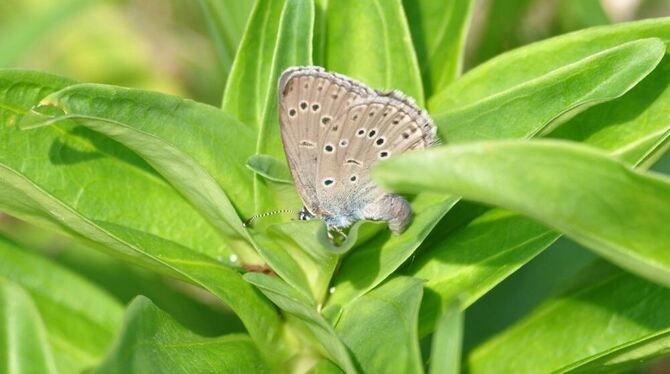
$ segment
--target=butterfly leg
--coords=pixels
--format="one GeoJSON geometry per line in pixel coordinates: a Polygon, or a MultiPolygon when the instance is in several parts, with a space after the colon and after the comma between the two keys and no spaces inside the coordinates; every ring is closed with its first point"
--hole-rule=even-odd
{"type": "Polygon", "coordinates": [[[392,232],[396,234],[400,234],[410,222],[412,214],[411,208],[408,202],[401,196],[394,194],[386,194],[380,199],[366,207],[365,212],[365,218],[367,219],[384,221],[388,222],[389,227],[392,232]]]}

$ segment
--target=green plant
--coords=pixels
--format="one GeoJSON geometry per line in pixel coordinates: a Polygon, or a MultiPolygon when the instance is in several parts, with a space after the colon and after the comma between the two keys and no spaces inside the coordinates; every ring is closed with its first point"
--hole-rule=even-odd
{"type": "MultiPolygon", "coordinates": [[[[75,372],[90,368],[100,372],[202,372],[414,372],[449,373],[459,371],[464,310],[564,235],[612,262],[594,261],[521,321],[469,351],[463,363],[470,372],[530,372],[608,370],[638,365],[670,352],[670,230],[670,179],[644,170],[666,152],[670,130],[670,59],[665,55],[670,38],[670,19],[657,19],[586,29],[532,44],[498,56],[461,76],[465,36],[472,9],[472,1],[259,0],[252,12],[229,75],[221,109],[169,95],[113,86],[81,83],[37,71],[0,70],[0,209],[18,218],[66,234],[123,261],[191,283],[225,302],[244,324],[245,333],[205,338],[188,330],[142,296],[133,301],[123,317],[122,305],[101,290],[61,266],[21,251],[16,243],[0,240],[0,368],[10,372],[75,372]],[[362,80],[376,88],[400,89],[418,100],[433,116],[447,145],[391,159],[374,171],[382,184],[412,194],[413,223],[397,237],[376,222],[357,222],[345,243],[337,247],[329,241],[321,221],[291,222],[275,216],[249,230],[241,222],[255,213],[281,208],[300,208],[300,201],[288,180],[277,124],[275,89],[276,77],[288,66],[317,64],[362,80]],[[432,334],[432,349],[422,348],[431,358],[422,356],[419,340],[432,334]],[[266,265],[275,275],[244,270],[266,265]]],[[[237,34],[218,1],[203,0],[224,66],[237,34]]]]}

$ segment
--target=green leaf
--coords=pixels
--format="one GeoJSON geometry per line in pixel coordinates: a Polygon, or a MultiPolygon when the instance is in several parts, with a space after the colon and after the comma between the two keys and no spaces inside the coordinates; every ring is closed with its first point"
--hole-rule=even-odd
{"type": "Polygon", "coordinates": [[[158,308],[148,299],[139,295],[128,307],[123,329],[109,355],[94,372],[101,373],[160,372],[178,372],[182,373],[203,372],[213,372],[266,373],[271,371],[264,362],[258,350],[246,335],[229,335],[213,338],[201,337],[184,328],[167,314],[158,308]]]}
{"type": "MultiPolygon", "coordinates": [[[[100,85],[75,85],[47,97],[42,101],[59,108],[67,114],[62,116],[50,117],[46,123],[71,119],[93,130],[109,136],[135,151],[154,166],[170,182],[200,209],[219,230],[228,237],[245,264],[256,257],[245,241],[248,234],[243,230],[241,220],[229,202],[227,194],[235,198],[239,208],[252,205],[247,175],[252,175],[243,165],[242,158],[249,155],[244,147],[245,136],[249,131],[217,109],[164,95],[100,85]],[[119,102],[129,110],[118,111],[119,102]],[[168,108],[175,108],[167,115],[168,108]]],[[[322,295],[327,287],[328,280],[335,266],[335,259],[325,254],[306,264],[303,269],[313,268],[312,276],[323,279],[310,283],[292,256],[299,255],[301,250],[289,251],[275,243],[285,241],[279,235],[267,237],[251,232],[254,243],[259,252],[275,271],[296,287],[308,291],[313,284],[315,295],[322,295]]],[[[295,232],[290,223],[283,229],[295,232]]]]}
{"type": "Polygon", "coordinates": [[[430,374],[460,374],[461,353],[463,334],[463,316],[458,302],[452,302],[446,306],[444,311],[438,323],[432,339],[430,370],[430,374]]]}
{"type": "Polygon", "coordinates": [[[0,369],[4,373],[59,373],[48,341],[46,330],[35,305],[28,294],[21,288],[12,283],[0,278],[0,369]]]}
{"type": "Polygon", "coordinates": [[[417,320],[422,293],[422,282],[417,279],[406,277],[397,277],[388,281],[366,294],[358,298],[345,306],[336,325],[336,332],[351,351],[363,373],[381,373],[390,372],[413,373],[422,373],[421,356],[418,343],[417,320]]]}
{"type": "MultiPolygon", "coordinates": [[[[427,211],[432,213],[423,217],[427,220],[422,220],[422,209],[420,205],[414,204],[414,209],[416,216],[409,230],[423,231],[420,235],[415,236],[413,241],[402,246],[395,240],[403,241],[404,235],[386,242],[387,238],[378,238],[380,244],[372,242],[354,252],[344,260],[338,275],[334,280],[335,292],[327,303],[328,307],[325,312],[329,315],[335,314],[340,306],[366,291],[383,280],[412,254],[416,248],[457,199],[451,199],[448,204],[441,208],[433,207],[427,211]]],[[[525,133],[515,131],[503,134],[495,134],[495,130],[506,131],[515,128],[511,127],[494,127],[492,134],[496,136],[531,136],[539,132],[549,119],[536,118],[535,112],[527,112],[529,116],[525,116],[525,121],[519,121],[520,128],[525,128],[525,133]]],[[[547,237],[542,236],[538,238],[533,237],[529,239],[548,245],[554,240],[547,237]]],[[[434,313],[432,318],[422,318],[422,333],[425,333],[423,321],[429,321],[431,327],[437,317],[434,313]]],[[[657,46],[657,41],[642,41],[633,49],[637,50],[643,45],[647,43],[657,46]]],[[[481,283],[493,287],[498,282],[499,280],[481,283]]],[[[430,198],[426,198],[426,205],[430,206],[435,203],[430,198]]],[[[557,112],[565,112],[565,107],[557,106],[557,112]]],[[[542,249],[530,250],[533,256],[542,249]]],[[[495,111],[490,113],[491,118],[498,117],[495,111]]],[[[657,51],[655,58],[660,59],[661,51],[657,51]]],[[[631,87],[627,86],[622,88],[621,94],[631,87]]],[[[478,298],[481,294],[476,291],[473,296],[478,298]]],[[[433,314],[436,306],[434,303],[433,308],[429,309],[433,314]]],[[[643,79],[641,73],[636,79],[643,79]]],[[[648,68],[652,70],[654,63],[648,68]]],[[[432,297],[425,300],[434,300],[432,297]]],[[[408,231],[408,235],[414,231],[408,231]]],[[[515,268],[507,268],[511,271],[515,268]]],[[[521,266],[523,262],[517,265],[521,266]]]]}
{"type": "Polygon", "coordinates": [[[347,373],[353,373],[357,372],[346,348],[337,336],[331,325],[317,312],[317,307],[308,297],[278,278],[259,273],[247,273],[244,277],[247,281],[253,284],[257,287],[282,310],[295,317],[304,324],[313,334],[331,359],[335,362],[347,373]]]}
{"type": "Polygon", "coordinates": [[[421,79],[421,74],[404,11],[400,0],[372,0],[368,1],[350,0],[330,1],[327,8],[327,30],[326,67],[330,70],[358,79],[376,89],[389,90],[397,89],[414,98],[422,106],[424,102],[424,94],[421,79]]]}
{"type": "Polygon", "coordinates": [[[285,0],[257,0],[252,12],[233,64],[229,79],[224,94],[222,108],[225,112],[234,116],[248,126],[256,129],[260,128],[268,93],[275,85],[275,81],[271,81],[272,67],[268,62],[273,60],[278,34],[280,19],[285,0]]]}
{"type": "Polygon", "coordinates": [[[576,116],[549,134],[550,137],[582,142],[605,150],[612,153],[621,159],[634,164],[643,163],[650,156],[647,152],[665,138],[670,127],[670,62],[670,58],[667,54],[654,71],[635,87],[622,97],[602,105],[598,105],[576,116]]]}
{"type": "Polygon", "coordinates": [[[444,197],[443,195],[421,194],[412,203],[414,215],[413,221],[401,235],[393,235],[387,230],[382,231],[364,245],[354,250],[343,260],[337,275],[333,280],[334,292],[328,300],[325,314],[330,315],[337,312],[341,307],[380,284],[404,263],[409,258],[440,220],[458,200],[457,198],[444,197]]]}
{"type": "MultiPolygon", "coordinates": [[[[522,216],[499,209],[494,209],[481,214],[477,214],[475,219],[450,232],[443,230],[435,229],[434,239],[409,265],[404,273],[426,280],[426,294],[422,304],[419,329],[422,336],[432,331],[439,318],[443,303],[460,295],[462,307],[466,308],[492,289],[499,283],[553,243],[560,235],[541,224],[522,216]]],[[[453,219],[457,212],[448,215],[446,220],[453,219]]],[[[430,243],[430,236],[426,243],[430,243]]]]}
{"type": "MultiPolygon", "coordinates": [[[[77,165],[83,168],[66,180],[62,173],[63,166],[46,162],[28,163],[23,155],[32,153],[18,151],[24,149],[38,151],[36,142],[42,132],[53,131],[56,127],[43,128],[22,132],[11,126],[8,131],[12,136],[0,138],[26,143],[22,148],[1,147],[0,158],[0,207],[30,222],[58,229],[76,237],[86,239],[101,249],[135,263],[188,280],[208,290],[228,304],[240,317],[257,345],[270,355],[280,356],[285,353],[285,347],[278,342],[281,322],[276,312],[263,297],[244,281],[237,272],[212,258],[178,243],[153,234],[152,230],[143,230],[148,223],[160,222],[160,215],[168,215],[169,209],[143,212],[137,226],[127,226],[133,224],[131,212],[143,210],[136,208],[145,202],[150,195],[146,184],[131,195],[133,204],[123,205],[123,197],[118,194],[125,189],[115,190],[104,184],[98,188],[111,196],[107,204],[99,204],[96,199],[89,205],[82,202],[82,190],[71,184],[98,170],[90,170],[91,164],[83,163],[77,165]],[[120,214],[113,208],[119,204],[127,210],[120,214]]],[[[3,105],[0,111],[4,124],[13,124],[20,118],[22,106],[36,103],[40,97],[67,84],[58,78],[34,73],[9,71],[1,81],[3,89],[0,101],[3,105]]],[[[188,228],[186,232],[191,237],[201,236],[192,234],[198,220],[182,222],[178,216],[166,229],[171,228],[176,222],[188,228]]],[[[48,148],[53,138],[47,137],[46,149],[29,161],[40,161],[49,155],[48,148]]],[[[97,176],[115,186],[113,177],[124,174],[113,174],[97,176]]],[[[179,198],[175,193],[174,198],[168,201],[178,208],[179,198]]],[[[143,174],[128,173],[128,180],[132,180],[143,174]]],[[[116,115],[121,116],[129,112],[119,111],[116,115]]],[[[103,104],[108,98],[100,98],[103,104]]],[[[84,180],[91,186],[92,181],[84,180]]]]}
{"type": "Polygon", "coordinates": [[[253,133],[241,124],[215,108],[168,95],[104,85],[82,84],[70,86],[48,96],[41,101],[42,105],[55,106],[65,114],[46,117],[44,124],[54,123],[66,119],[72,119],[92,130],[106,135],[130,148],[146,160],[201,211],[204,216],[225,236],[236,242],[235,249],[246,258],[254,258],[251,250],[245,247],[243,225],[237,211],[250,216],[253,199],[251,190],[252,174],[243,165],[253,151],[253,133]]]}
{"type": "Polygon", "coordinates": [[[287,283],[309,295],[311,300],[322,303],[325,298],[329,283],[337,265],[338,259],[337,252],[331,249],[337,248],[329,241],[324,223],[318,219],[311,222],[303,222],[299,221],[269,226],[265,234],[250,233],[252,238],[263,256],[271,266],[287,283]]]}
{"type": "Polygon", "coordinates": [[[600,1],[596,0],[562,0],[557,3],[558,13],[556,17],[558,33],[564,33],[590,27],[609,24],[610,22],[609,18],[602,6],[600,1]]]}
{"type": "Polygon", "coordinates": [[[434,93],[440,91],[461,75],[465,50],[465,41],[470,22],[474,1],[470,0],[403,0],[404,9],[407,15],[408,21],[421,70],[426,96],[430,97],[434,93]]]}
{"type": "MultiPolygon", "coordinates": [[[[25,315],[38,318],[35,328],[45,332],[39,332],[41,342],[35,344],[36,348],[44,345],[52,356],[59,372],[78,372],[98,362],[107,351],[117,330],[120,326],[123,312],[121,305],[109,295],[67,270],[38,256],[32,255],[6,241],[0,237],[0,277],[20,286],[29,296],[17,295],[14,307],[29,307],[20,305],[28,300],[35,311],[27,310],[25,315]]],[[[18,336],[23,336],[22,329],[26,329],[19,322],[11,328],[18,328],[18,336]]],[[[8,318],[21,318],[22,314],[15,310],[8,318]]],[[[13,343],[9,348],[21,348],[13,343]]]]}
{"type": "MultiPolygon", "coordinates": [[[[558,239],[561,235],[530,219],[498,209],[482,213],[469,204],[460,202],[433,231],[419,249],[415,258],[403,273],[427,280],[420,316],[420,335],[430,333],[438,318],[443,302],[463,293],[464,308],[471,304],[558,239]]],[[[554,131],[551,136],[577,140],[606,150],[630,163],[637,165],[646,158],[663,153],[663,145],[658,143],[670,125],[667,120],[670,115],[670,82],[667,78],[670,65],[668,58],[664,58],[657,68],[640,83],[621,98],[594,107],[578,115],[554,131]]]]}
{"type": "MultiPolygon", "coordinates": [[[[645,39],[627,43],[595,54],[508,89],[493,96],[489,96],[465,106],[461,105],[451,109],[437,98],[432,103],[432,110],[438,112],[434,117],[448,142],[455,143],[487,139],[514,138],[526,137],[547,131],[548,126],[557,124],[557,119],[566,113],[572,115],[589,107],[621,96],[639,82],[653,70],[665,54],[666,45],[658,39],[645,39]]],[[[449,97],[454,94],[449,90],[449,97]]]]}
{"type": "Polygon", "coordinates": [[[292,177],[286,163],[283,162],[270,155],[257,154],[250,157],[247,161],[246,166],[251,170],[264,178],[277,183],[293,184],[292,177]]]}
{"type": "Polygon", "coordinates": [[[534,0],[491,0],[488,4],[488,8],[481,22],[483,23],[481,34],[478,42],[475,46],[474,57],[474,64],[478,64],[510,49],[526,43],[528,39],[521,33],[520,26],[524,24],[525,18],[529,11],[529,9],[534,0]]]}
{"type": "Polygon", "coordinates": [[[401,156],[383,163],[373,172],[384,184],[405,191],[425,190],[455,193],[466,198],[504,207],[527,215],[554,228],[626,269],[664,284],[670,284],[670,259],[667,255],[665,245],[670,242],[670,233],[663,223],[670,219],[670,212],[663,208],[670,204],[670,181],[657,176],[636,171],[598,151],[566,142],[550,141],[523,142],[519,141],[501,141],[449,147],[401,156]]]}
{"type": "Polygon", "coordinates": [[[231,1],[223,0],[199,0],[200,6],[204,13],[208,28],[213,41],[213,45],[218,57],[221,70],[225,77],[230,71],[233,60],[244,31],[245,25],[254,4],[252,0],[231,1]]]}
{"type": "Polygon", "coordinates": [[[321,359],[306,373],[311,374],[342,374],[343,372],[342,370],[329,360],[325,359],[321,359]]]}
{"type": "MultiPolygon", "coordinates": [[[[19,171],[21,175],[57,195],[58,199],[72,206],[90,218],[112,222],[145,231],[215,257],[227,258],[233,253],[212,228],[190,205],[145,162],[131,151],[114,141],[82,127],[75,127],[70,123],[26,131],[19,130],[18,124],[26,113],[45,96],[75,83],[69,80],[48,74],[17,70],[0,70],[0,164],[12,170],[19,171]]],[[[50,218],[22,203],[20,192],[5,183],[0,183],[0,210],[32,222],[38,221],[44,225],[50,225],[50,218]]]]}
{"type": "MultiPolygon", "coordinates": [[[[276,82],[282,71],[291,66],[300,65],[310,65],[312,61],[312,43],[315,12],[315,7],[312,1],[293,0],[283,1],[258,0],[235,61],[223,100],[223,110],[237,117],[248,126],[257,130],[255,154],[266,154],[281,160],[285,159],[279,133],[276,93],[276,82]]],[[[255,175],[253,191],[255,204],[253,213],[261,213],[278,209],[294,208],[300,203],[293,187],[273,184],[255,175]]]]}
{"type": "MultiPolygon", "coordinates": [[[[668,347],[658,339],[670,329],[670,317],[666,311],[670,308],[670,290],[634,276],[603,262],[598,262],[580,275],[566,290],[549,299],[529,315],[509,329],[475,349],[468,358],[468,367],[471,373],[511,371],[522,373],[551,372],[580,361],[581,363],[573,365],[573,369],[586,368],[585,363],[607,356],[614,363],[637,363],[655,357],[668,347]],[[641,346],[648,343],[649,350],[628,350],[633,346],[641,346]],[[552,355],[545,354],[547,349],[551,349],[552,355]],[[654,346],[654,340],[662,344],[654,346]]],[[[591,369],[604,367],[594,363],[591,369]]]]}
{"type": "MultiPolygon", "coordinates": [[[[667,44],[670,40],[670,18],[660,18],[608,26],[597,27],[560,36],[526,46],[498,56],[470,71],[441,93],[432,98],[428,108],[433,111],[456,110],[504,93],[518,86],[531,83],[539,78],[596,54],[634,40],[646,38],[659,38],[667,44]]],[[[501,13],[493,13],[502,19],[501,13]]],[[[498,1],[505,4],[508,0],[498,1]]]]}
{"type": "Polygon", "coordinates": [[[561,369],[561,371],[587,372],[586,373],[623,371],[626,369],[639,369],[642,364],[657,358],[667,357],[670,352],[670,328],[668,328],[629,343],[610,349],[599,355],[595,355],[567,367],[561,369]]]}
{"type": "MultiPolygon", "coordinates": [[[[282,160],[286,159],[280,137],[280,131],[277,108],[276,83],[281,73],[286,69],[292,66],[312,64],[313,32],[315,12],[315,7],[313,1],[296,0],[287,0],[282,11],[279,26],[277,31],[278,35],[275,50],[272,59],[272,67],[268,78],[270,83],[268,90],[262,98],[264,100],[260,120],[256,150],[256,154],[268,154],[282,160]]],[[[254,189],[256,200],[256,211],[261,212],[286,207],[292,207],[296,206],[295,192],[292,188],[286,189],[285,186],[276,187],[272,185],[266,186],[264,181],[257,175],[254,180],[254,189]]]]}

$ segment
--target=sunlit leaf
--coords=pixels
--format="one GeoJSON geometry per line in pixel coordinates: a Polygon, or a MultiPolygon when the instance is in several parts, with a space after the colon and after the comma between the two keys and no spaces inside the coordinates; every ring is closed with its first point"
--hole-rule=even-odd
{"type": "MultiPolygon", "coordinates": [[[[594,54],[496,94],[463,106],[451,107],[449,103],[441,102],[440,96],[432,101],[432,110],[438,112],[434,116],[448,142],[455,143],[488,139],[515,138],[546,132],[548,126],[556,126],[556,119],[568,113],[572,115],[589,107],[621,96],[639,82],[653,70],[665,54],[666,45],[660,39],[645,39],[631,42],[594,54]]],[[[448,99],[452,98],[453,93],[448,91],[449,96],[442,96],[448,99]]]]}
{"type": "Polygon", "coordinates": [[[388,161],[378,167],[375,174],[386,185],[408,192],[422,190],[449,192],[471,199],[521,212],[554,228],[601,255],[627,269],[660,283],[670,284],[670,260],[666,253],[666,246],[670,241],[670,233],[663,223],[670,219],[670,212],[665,208],[670,202],[670,180],[651,174],[636,171],[601,152],[566,142],[548,141],[525,142],[517,141],[500,141],[448,147],[402,156],[388,161]]]}
{"type": "Polygon", "coordinates": [[[419,67],[401,0],[371,0],[367,1],[349,0],[338,0],[328,2],[327,13],[327,30],[326,67],[330,70],[356,78],[376,89],[387,90],[397,89],[414,98],[422,106],[424,101],[424,96],[419,67]]]}

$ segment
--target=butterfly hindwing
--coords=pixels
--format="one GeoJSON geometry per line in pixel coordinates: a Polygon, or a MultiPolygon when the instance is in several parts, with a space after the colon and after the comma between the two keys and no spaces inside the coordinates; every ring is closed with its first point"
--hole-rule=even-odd
{"type": "Polygon", "coordinates": [[[317,172],[316,195],[321,203],[323,211],[342,218],[332,222],[345,224],[362,219],[388,220],[393,225],[392,219],[400,217],[396,225],[400,231],[409,217],[409,205],[400,197],[383,191],[369,177],[370,171],[379,161],[413,149],[422,149],[434,144],[436,137],[436,129],[429,117],[415,105],[413,101],[396,92],[375,94],[349,107],[346,114],[339,117],[333,124],[320,144],[322,151],[317,163],[317,172]]]}

